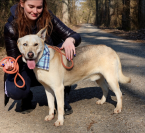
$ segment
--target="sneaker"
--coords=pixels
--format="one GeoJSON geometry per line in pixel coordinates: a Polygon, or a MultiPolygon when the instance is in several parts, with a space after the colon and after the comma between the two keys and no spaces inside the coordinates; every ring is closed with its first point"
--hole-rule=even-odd
{"type": "Polygon", "coordinates": [[[65,100],[64,111],[65,115],[69,115],[73,113],[72,107],[70,106],[67,100],[65,100]]]}
{"type": "Polygon", "coordinates": [[[73,113],[72,107],[68,104],[67,106],[64,106],[64,112],[65,114],[63,115],[69,115],[73,113]]]}

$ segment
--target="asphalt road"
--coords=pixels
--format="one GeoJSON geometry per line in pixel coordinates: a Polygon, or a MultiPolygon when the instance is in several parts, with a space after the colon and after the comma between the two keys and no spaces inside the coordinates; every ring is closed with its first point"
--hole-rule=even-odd
{"type": "Polygon", "coordinates": [[[73,114],[65,116],[65,121],[63,126],[59,127],[54,127],[53,125],[57,118],[57,113],[55,119],[49,122],[44,121],[45,116],[48,115],[48,107],[45,93],[43,87],[39,87],[31,88],[34,94],[33,103],[36,107],[31,113],[27,114],[22,114],[18,112],[20,107],[20,101],[14,101],[11,99],[7,106],[4,108],[3,99],[3,73],[4,72],[0,71],[0,127],[0,133],[59,133],[141,133],[145,132],[145,81],[144,83],[145,75],[145,44],[141,43],[137,43],[132,41],[123,39],[115,36],[109,33],[105,33],[105,32],[95,27],[88,24],[84,24],[81,28],[76,31],[82,35],[82,41],[81,46],[85,45],[94,44],[92,45],[104,44],[113,48],[118,54],[121,60],[123,68],[123,73],[127,76],[131,77],[132,83],[124,85],[120,84],[120,87],[123,94],[123,111],[119,114],[113,114],[113,111],[116,105],[116,97],[112,91],[110,91],[106,103],[102,105],[96,105],[96,101],[101,98],[102,94],[101,88],[99,88],[95,82],[87,81],[82,81],[77,84],[73,85],[70,95],[70,104],[73,109],[73,114]]]}

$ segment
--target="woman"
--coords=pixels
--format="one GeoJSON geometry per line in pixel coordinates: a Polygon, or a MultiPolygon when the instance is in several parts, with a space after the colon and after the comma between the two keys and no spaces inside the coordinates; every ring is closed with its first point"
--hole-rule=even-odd
{"type": "MultiPolygon", "coordinates": [[[[65,50],[66,56],[68,60],[72,59],[75,54],[75,47],[79,45],[81,42],[81,38],[79,34],[70,29],[59,20],[52,12],[47,10],[47,5],[46,0],[21,0],[18,4],[13,6],[10,10],[12,15],[9,17],[8,21],[5,25],[4,29],[5,43],[6,47],[7,55],[16,58],[21,54],[18,49],[17,44],[17,39],[26,35],[31,34],[35,34],[41,29],[47,25],[48,25],[48,33],[46,38],[46,42],[47,44],[57,46],[65,50]]],[[[24,88],[20,89],[15,86],[13,81],[15,74],[11,75],[5,74],[4,78],[5,84],[5,106],[10,98],[15,99],[13,100],[18,100],[22,99],[22,103],[21,107],[22,111],[27,110],[31,108],[31,101],[33,97],[33,95],[30,89],[31,86],[35,86],[40,85],[36,79],[33,70],[28,69],[27,65],[23,62],[22,63],[22,59],[19,59],[18,63],[19,63],[20,70],[19,71],[25,80],[26,84],[24,88]]],[[[1,62],[7,70],[12,70],[14,66],[13,67],[13,62],[9,61],[5,62],[1,62]]],[[[69,114],[72,113],[72,109],[67,100],[66,100],[65,101],[65,105],[64,110],[65,108],[65,114],[69,114]]],[[[68,95],[70,91],[70,87],[68,86],[69,87],[65,87],[65,100],[66,99],[66,95],[68,95]]],[[[20,86],[23,82],[18,78],[17,77],[17,82],[20,86]]]]}

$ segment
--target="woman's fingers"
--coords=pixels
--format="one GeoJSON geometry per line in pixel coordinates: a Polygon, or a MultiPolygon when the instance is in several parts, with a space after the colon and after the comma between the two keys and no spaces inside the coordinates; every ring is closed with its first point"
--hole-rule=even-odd
{"type": "Polygon", "coordinates": [[[73,57],[72,56],[73,52],[72,48],[71,50],[70,48],[70,61],[73,57]]]}
{"type": "Polygon", "coordinates": [[[11,60],[7,60],[9,61],[3,61],[2,64],[5,68],[5,69],[9,71],[13,69],[14,67],[13,61],[12,63],[11,60]]]}
{"type": "Polygon", "coordinates": [[[75,56],[76,52],[75,54],[75,48],[74,44],[75,40],[72,38],[70,37],[66,39],[61,48],[62,50],[64,48],[66,56],[66,57],[69,61],[74,58],[72,57],[75,56]]]}
{"type": "Polygon", "coordinates": [[[72,47],[68,50],[70,51],[69,56],[70,54],[70,59],[74,59],[73,58],[75,54],[75,48],[73,44],[72,47]]]}
{"type": "Polygon", "coordinates": [[[11,60],[10,59],[8,63],[9,65],[9,66],[8,70],[12,70],[14,67],[14,66],[11,60]]]}
{"type": "Polygon", "coordinates": [[[74,59],[72,58],[76,55],[75,50],[75,46],[73,45],[72,51],[72,55],[71,59],[74,59]]]}
{"type": "Polygon", "coordinates": [[[4,67],[5,65],[6,60],[2,61],[0,65],[4,67]]]}
{"type": "Polygon", "coordinates": [[[74,45],[69,46],[68,44],[65,48],[65,50],[66,58],[70,61],[72,58],[73,60],[73,56],[75,55],[75,49],[74,45]]]}
{"type": "Polygon", "coordinates": [[[5,69],[8,70],[10,69],[10,64],[8,60],[6,63],[5,61],[5,69]]]}
{"type": "Polygon", "coordinates": [[[15,63],[11,62],[12,66],[12,70],[14,68],[14,64],[15,63]]]}
{"type": "Polygon", "coordinates": [[[71,48],[70,51],[70,59],[73,59],[73,48],[71,48]]]}
{"type": "Polygon", "coordinates": [[[69,50],[66,46],[65,50],[66,58],[69,60],[70,59],[69,54],[69,50]]]}
{"type": "Polygon", "coordinates": [[[66,55],[68,60],[70,61],[72,58],[72,54],[71,56],[72,52],[72,50],[69,46],[66,50],[66,55]]]}

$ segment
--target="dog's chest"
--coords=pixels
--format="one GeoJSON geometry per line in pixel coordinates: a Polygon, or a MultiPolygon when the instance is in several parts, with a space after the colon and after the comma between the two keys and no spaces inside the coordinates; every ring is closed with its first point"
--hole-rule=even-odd
{"type": "Polygon", "coordinates": [[[46,71],[38,68],[36,68],[34,69],[33,70],[38,81],[41,82],[45,80],[43,79],[47,77],[44,76],[47,74],[44,74],[44,71],[46,71]]]}

